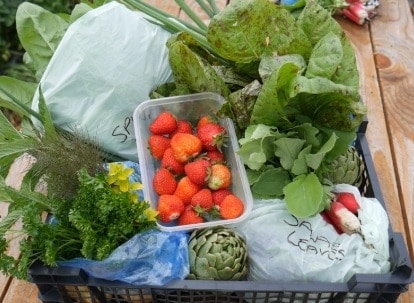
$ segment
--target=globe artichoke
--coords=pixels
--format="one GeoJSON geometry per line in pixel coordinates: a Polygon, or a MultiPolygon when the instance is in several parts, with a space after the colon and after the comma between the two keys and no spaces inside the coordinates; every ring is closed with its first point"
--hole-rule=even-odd
{"type": "Polygon", "coordinates": [[[221,226],[216,227],[196,230],[191,234],[189,241],[189,250],[190,272],[188,279],[207,280],[241,280],[247,275],[248,269],[248,258],[246,244],[244,240],[231,229],[221,226]]]}
{"type": "Polygon", "coordinates": [[[362,174],[364,170],[364,164],[357,151],[354,146],[349,146],[346,152],[338,157],[330,163],[329,163],[327,171],[324,174],[324,178],[328,179],[333,184],[342,184],[340,183],[350,184],[359,187],[362,181],[362,174]]]}

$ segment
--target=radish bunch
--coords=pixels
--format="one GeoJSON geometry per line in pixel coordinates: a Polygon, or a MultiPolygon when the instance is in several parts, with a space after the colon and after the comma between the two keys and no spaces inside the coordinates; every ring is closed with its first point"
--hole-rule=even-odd
{"type": "Polygon", "coordinates": [[[322,217],[329,223],[333,225],[339,234],[346,233],[346,234],[361,233],[361,224],[357,216],[360,207],[353,193],[346,192],[343,192],[335,194],[335,198],[331,205],[329,210],[326,210],[321,213],[322,217]]]}
{"type": "Polygon", "coordinates": [[[379,0],[346,0],[347,5],[340,10],[343,15],[350,20],[355,23],[361,25],[375,17],[377,15],[375,11],[376,7],[379,5],[379,0]]]}

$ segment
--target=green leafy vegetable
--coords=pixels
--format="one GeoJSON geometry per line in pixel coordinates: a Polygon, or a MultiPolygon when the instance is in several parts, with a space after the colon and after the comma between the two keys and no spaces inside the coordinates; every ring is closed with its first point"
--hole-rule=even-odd
{"type": "Polygon", "coordinates": [[[329,204],[331,197],[330,193],[325,188],[325,181],[323,176],[327,171],[328,164],[330,160],[328,156],[335,148],[337,141],[337,136],[333,132],[328,138],[308,122],[293,128],[288,132],[282,132],[273,127],[261,124],[251,125],[246,129],[245,136],[239,140],[240,146],[238,153],[248,168],[248,178],[254,196],[261,197],[284,198],[290,212],[297,217],[303,217],[312,216],[318,213],[329,204]]]}
{"type": "Polygon", "coordinates": [[[249,0],[247,1],[233,1],[224,9],[212,19],[209,25],[206,37],[215,52],[216,52],[222,57],[235,62],[242,63],[246,63],[254,61],[258,61],[263,57],[276,53],[280,55],[291,53],[295,49],[297,53],[307,56],[309,49],[306,36],[302,33],[301,29],[296,27],[294,17],[286,10],[266,0],[249,0]]]}
{"type": "Polygon", "coordinates": [[[194,52],[182,41],[177,41],[170,43],[169,49],[170,57],[169,63],[172,69],[176,84],[187,86],[189,90],[194,92],[205,91],[215,92],[225,96],[229,96],[229,91],[225,83],[222,78],[218,76],[218,75],[208,62],[194,52]]]}
{"type": "Polygon", "coordinates": [[[3,92],[5,91],[19,100],[29,108],[37,85],[34,83],[30,83],[26,82],[16,79],[4,76],[0,76],[0,86],[3,90],[0,90],[0,107],[7,108],[20,115],[25,115],[26,112],[17,104],[13,102],[10,97],[3,92]]]}
{"type": "Polygon", "coordinates": [[[309,60],[307,69],[305,75],[308,78],[320,77],[324,77],[330,79],[336,71],[342,59],[343,51],[340,39],[338,36],[331,32],[322,37],[314,47],[312,51],[311,56],[309,60]]]}
{"type": "Polygon", "coordinates": [[[284,188],[285,201],[289,212],[290,212],[299,218],[303,218],[312,216],[321,211],[324,207],[323,203],[325,202],[323,188],[318,178],[314,173],[311,173],[306,175],[300,175],[287,185],[284,188]]]}
{"type": "Polygon", "coordinates": [[[82,247],[81,251],[83,256],[90,259],[101,260],[109,255],[114,249],[137,233],[150,229],[155,227],[155,216],[151,215],[150,206],[148,202],[142,202],[132,203],[129,191],[125,192],[115,191],[107,182],[104,174],[101,173],[94,177],[90,176],[84,168],[79,173],[80,188],[74,200],[69,213],[69,220],[78,231],[80,239],[82,240],[82,247]]]}
{"type": "Polygon", "coordinates": [[[16,15],[16,26],[20,41],[25,49],[26,51],[25,58],[26,62],[31,62],[36,73],[36,78],[39,80],[64,34],[69,24],[61,17],[46,10],[39,6],[28,2],[23,2],[18,8],[16,15]]]}
{"type": "Polygon", "coordinates": [[[286,117],[285,108],[289,102],[289,96],[290,84],[297,75],[300,67],[295,64],[290,62],[286,62],[273,72],[269,79],[265,81],[254,105],[251,117],[251,123],[258,124],[264,124],[276,126],[280,126],[286,123],[286,117]]]}

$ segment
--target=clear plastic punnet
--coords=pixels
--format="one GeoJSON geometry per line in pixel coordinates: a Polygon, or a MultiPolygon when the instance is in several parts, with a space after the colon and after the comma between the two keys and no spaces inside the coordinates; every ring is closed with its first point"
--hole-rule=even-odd
{"type": "MultiPolygon", "coordinates": [[[[186,119],[194,124],[202,115],[209,114],[215,114],[221,107],[224,103],[224,98],[218,94],[212,93],[198,93],[188,95],[147,100],[139,104],[135,110],[133,116],[135,133],[144,195],[144,199],[150,202],[152,207],[156,209],[157,205],[158,195],[153,191],[152,180],[155,172],[159,166],[159,162],[152,157],[148,148],[149,125],[159,113],[166,111],[170,111],[179,119],[186,119]]],[[[158,221],[158,224],[161,230],[170,231],[180,231],[241,222],[247,218],[250,213],[252,208],[253,200],[244,166],[237,153],[238,147],[238,142],[233,123],[229,118],[219,118],[219,123],[226,129],[228,137],[226,145],[223,150],[227,163],[231,169],[232,177],[232,183],[230,190],[242,200],[244,204],[244,212],[240,217],[233,219],[218,219],[196,224],[191,224],[179,226],[174,222],[166,224],[158,221]]]]}

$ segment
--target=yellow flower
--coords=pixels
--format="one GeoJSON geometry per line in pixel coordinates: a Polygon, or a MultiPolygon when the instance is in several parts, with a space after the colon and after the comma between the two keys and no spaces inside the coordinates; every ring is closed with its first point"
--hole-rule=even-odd
{"type": "Polygon", "coordinates": [[[145,210],[144,211],[145,216],[146,216],[149,221],[156,221],[158,214],[158,212],[154,209],[150,207],[145,210]]]}
{"type": "Polygon", "coordinates": [[[118,180],[118,176],[123,169],[124,169],[124,165],[121,163],[110,163],[109,165],[109,169],[106,179],[109,185],[113,184],[118,180]]]}
{"type": "Polygon", "coordinates": [[[107,183],[111,186],[114,191],[119,192],[129,193],[132,202],[138,202],[138,196],[135,192],[143,188],[141,183],[137,182],[131,182],[129,178],[131,174],[133,174],[134,170],[125,166],[121,163],[110,163],[108,172],[106,178],[107,183]]]}
{"type": "Polygon", "coordinates": [[[130,193],[130,198],[131,202],[136,203],[140,202],[138,200],[138,195],[134,193],[130,193]]]}
{"type": "Polygon", "coordinates": [[[130,184],[129,180],[128,179],[126,180],[116,180],[118,181],[114,184],[118,187],[121,192],[129,192],[130,184]]]}
{"type": "Polygon", "coordinates": [[[143,187],[141,183],[137,182],[133,183],[131,183],[130,189],[134,191],[138,190],[143,189],[143,187]]]}

